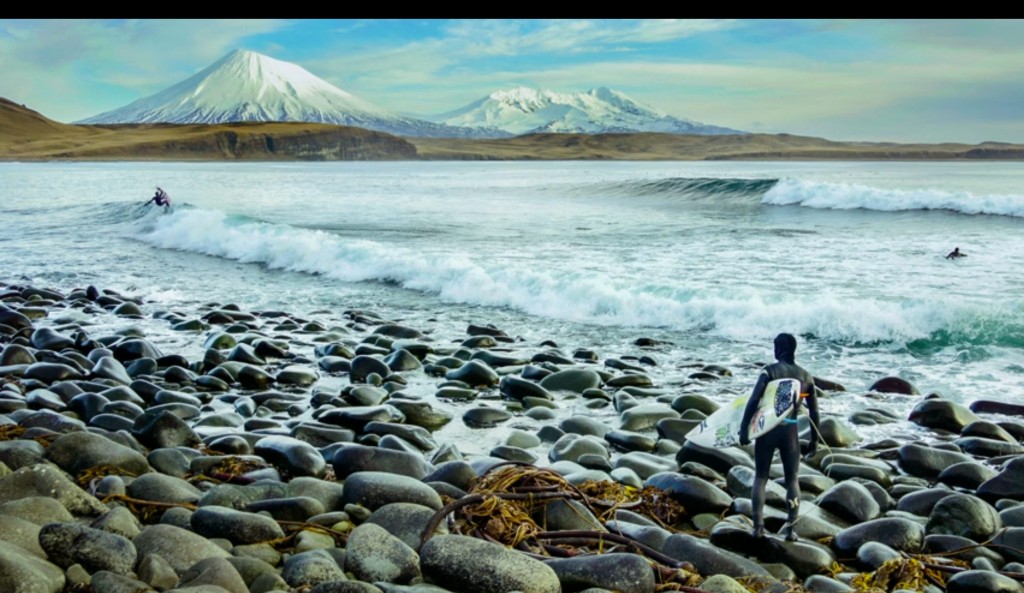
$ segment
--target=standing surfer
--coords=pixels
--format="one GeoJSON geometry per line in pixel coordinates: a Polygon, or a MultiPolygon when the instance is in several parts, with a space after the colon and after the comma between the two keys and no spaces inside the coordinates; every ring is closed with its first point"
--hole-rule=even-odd
{"type": "Polygon", "coordinates": [[[800,388],[790,414],[777,426],[757,438],[754,446],[755,476],[751,498],[752,502],[753,537],[764,537],[763,509],[765,501],[765,490],[775,450],[779,450],[784,472],[788,519],[782,531],[787,541],[796,541],[795,525],[798,515],[800,496],[798,475],[801,452],[796,418],[799,413],[801,400],[806,400],[811,422],[811,439],[806,453],[810,456],[816,452],[820,436],[818,431],[819,415],[813,377],[803,368],[795,364],[796,338],[789,333],[781,333],[774,340],[775,363],[765,366],[761,373],[746,406],[739,434],[740,445],[749,444],[749,426],[767,386],[772,381],[780,379],[794,379],[800,382],[800,388]]]}
{"type": "Polygon", "coordinates": [[[170,209],[171,200],[169,195],[161,188],[157,186],[156,190],[156,194],[148,201],[143,205],[147,205],[150,203],[154,203],[158,206],[164,206],[166,212],[170,209]]]}

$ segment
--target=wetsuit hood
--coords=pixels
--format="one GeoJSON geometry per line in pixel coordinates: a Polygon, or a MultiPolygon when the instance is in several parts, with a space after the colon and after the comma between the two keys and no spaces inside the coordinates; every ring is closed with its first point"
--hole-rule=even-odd
{"type": "Polygon", "coordinates": [[[795,337],[787,333],[781,333],[774,339],[775,357],[778,361],[794,364],[795,357],[796,343],[795,337]]]}

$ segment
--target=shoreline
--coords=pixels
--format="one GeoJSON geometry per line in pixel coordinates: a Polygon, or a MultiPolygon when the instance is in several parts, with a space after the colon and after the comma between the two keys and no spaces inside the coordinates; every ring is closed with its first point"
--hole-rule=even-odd
{"type": "MultiPolygon", "coordinates": [[[[104,582],[124,579],[157,588],[153,562],[170,564],[176,587],[232,582],[319,586],[355,576],[351,591],[385,591],[371,582],[422,587],[470,578],[454,590],[577,590],[588,587],[646,592],[667,581],[683,588],[759,575],[767,582],[787,581],[815,591],[838,590],[891,561],[897,564],[956,549],[974,570],[949,565],[949,589],[1012,581],[1024,557],[994,544],[1023,549],[1022,422],[989,422],[956,402],[921,397],[909,420],[931,431],[925,440],[862,442],[847,419],[827,418],[821,424],[828,446],[802,467],[801,541],[753,540],[747,532],[752,461],[748,449],[706,449],[687,444],[684,434],[718,405],[702,394],[708,385],[731,384],[731,369],[711,362],[687,370],[686,381],[667,382],[672,370],[657,367],[658,342],[638,339],[635,356],[605,359],[590,349],[562,352],[555,343],[524,344],[494,326],[470,325],[464,335],[435,336],[363,311],[345,311],[336,324],[283,311],[249,312],[222,303],[177,313],[91,286],[64,294],[41,287],[0,284],[0,463],[0,506],[40,496],[57,499],[68,514],[62,522],[37,524],[44,563],[35,568],[55,593],[76,579],[104,582]],[[528,537],[524,553],[488,541],[508,534],[473,535],[469,516],[452,511],[458,521],[444,522],[443,504],[471,506],[474,486],[513,500],[518,491],[492,480],[507,467],[520,468],[515,488],[541,487],[559,502],[533,507],[533,521],[555,534],[546,545],[528,537]],[[614,496],[627,497],[630,505],[646,486],[650,495],[682,505],[654,517],[621,509],[606,516],[592,507],[614,496]],[[189,360],[130,325],[133,320],[165,324],[205,353],[189,360]],[[92,517],[84,537],[109,544],[101,561],[61,547],[46,533],[79,534],[84,517],[92,517]],[[486,455],[464,455],[459,442],[437,437],[498,430],[507,436],[486,455]],[[557,549],[603,551],[601,569],[586,555],[554,561],[536,559],[557,549]],[[570,494],[591,480],[613,486],[586,495],[570,494]],[[173,541],[199,556],[161,548],[158,540],[173,541]],[[608,412],[619,424],[593,419],[585,410],[608,412]],[[435,537],[426,544],[416,538],[433,525],[435,537]],[[130,527],[109,528],[115,513],[130,527]],[[128,521],[123,509],[154,523],[128,521]],[[479,566],[481,555],[494,557],[495,566],[479,566]],[[293,529],[295,522],[321,528],[293,529]]],[[[770,485],[765,518],[774,533],[784,519],[778,489],[770,485]]],[[[2,550],[40,557],[30,541],[12,543],[0,536],[2,550]]],[[[878,422],[894,422],[883,408],[863,410],[878,422]]],[[[27,524],[40,517],[23,509],[12,515],[27,524]]],[[[1020,417],[1013,406],[997,405],[996,411],[1020,417]]]]}

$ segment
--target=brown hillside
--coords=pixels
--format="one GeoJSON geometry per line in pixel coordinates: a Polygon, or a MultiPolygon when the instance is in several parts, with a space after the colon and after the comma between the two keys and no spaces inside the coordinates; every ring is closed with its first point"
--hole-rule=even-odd
{"type": "Polygon", "coordinates": [[[57,123],[26,107],[0,98],[0,160],[417,160],[783,160],[788,159],[883,160],[1024,159],[1024,145],[989,142],[978,144],[914,144],[843,142],[786,134],[754,134],[711,136],[647,133],[625,134],[535,134],[495,140],[406,138],[351,127],[308,123],[243,123],[208,125],[153,124],[89,126],[57,123]]]}
{"type": "Polygon", "coordinates": [[[149,124],[92,126],[62,124],[48,119],[34,111],[0,98],[0,159],[167,160],[407,160],[417,158],[415,146],[405,140],[388,134],[351,127],[309,123],[241,123],[210,125],[149,124]]]}
{"type": "Polygon", "coordinates": [[[978,145],[956,144],[917,145],[913,144],[838,142],[818,138],[779,134],[757,134],[712,136],[640,133],[636,134],[537,134],[505,139],[479,140],[410,138],[417,148],[420,158],[435,160],[545,159],[674,160],[767,159],[869,159],[876,160],[899,159],[917,160],[983,158],[1024,158],[1024,146],[990,143],[978,145]]]}

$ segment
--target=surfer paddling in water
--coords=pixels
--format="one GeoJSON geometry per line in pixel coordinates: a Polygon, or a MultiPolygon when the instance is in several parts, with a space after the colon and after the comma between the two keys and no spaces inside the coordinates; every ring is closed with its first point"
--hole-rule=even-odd
{"type": "Polygon", "coordinates": [[[148,201],[143,205],[147,205],[153,203],[157,206],[164,206],[165,211],[170,210],[171,200],[170,196],[161,188],[157,186],[156,190],[156,194],[148,201]]]}
{"type": "Polygon", "coordinates": [[[960,252],[959,247],[955,247],[953,251],[946,255],[946,259],[957,259],[962,257],[966,257],[966,254],[960,252]]]}
{"type": "Polygon", "coordinates": [[[784,471],[788,519],[781,532],[788,541],[796,541],[795,523],[798,517],[800,496],[798,475],[801,453],[797,422],[801,401],[806,401],[811,421],[811,440],[805,453],[810,456],[816,453],[820,436],[818,431],[819,413],[813,378],[810,373],[795,363],[796,338],[790,334],[781,332],[774,340],[774,351],[777,362],[764,367],[746,405],[743,420],[740,425],[739,441],[742,446],[750,443],[749,429],[766,389],[771,382],[781,379],[796,379],[800,391],[783,403],[776,399],[776,405],[792,406],[791,410],[777,426],[756,438],[754,446],[755,476],[751,498],[753,521],[752,535],[759,538],[764,536],[763,512],[766,486],[775,450],[779,451],[784,471]]]}

